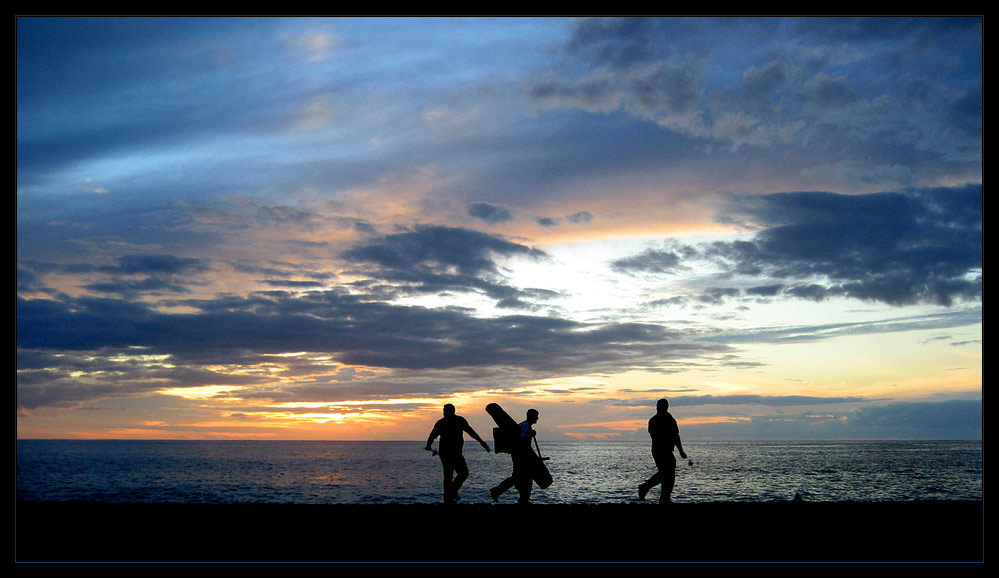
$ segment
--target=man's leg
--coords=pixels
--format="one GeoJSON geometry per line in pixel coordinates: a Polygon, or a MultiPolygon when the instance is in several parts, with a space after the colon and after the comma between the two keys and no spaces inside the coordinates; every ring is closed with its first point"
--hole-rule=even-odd
{"type": "Polygon", "coordinates": [[[661,485],[660,504],[671,502],[671,496],[675,483],[675,479],[676,461],[672,451],[654,454],[658,470],[656,475],[661,485]]]}
{"type": "Polygon", "coordinates": [[[644,500],[649,490],[663,481],[661,465],[662,456],[654,450],[652,454],[657,467],[657,472],[650,477],[647,481],[639,485],[639,496],[640,500],[644,500]]]}
{"type": "Polygon", "coordinates": [[[660,484],[662,477],[658,471],[650,477],[646,482],[640,483],[639,488],[639,496],[640,500],[644,500],[649,490],[656,485],[660,484]]]}
{"type": "Polygon", "coordinates": [[[453,480],[455,468],[455,464],[453,458],[440,454],[443,471],[443,498],[445,503],[450,503],[453,499],[453,480]]]}
{"type": "Polygon", "coordinates": [[[525,454],[515,454],[513,459],[514,465],[514,470],[513,474],[514,484],[519,494],[518,503],[525,504],[529,503],[533,487],[533,479],[531,469],[530,455],[525,454]]]}
{"type": "Polygon", "coordinates": [[[490,489],[490,494],[494,502],[498,500],[500,496],[514,486],[515,481],[515,477],[512,475],[505,479],[498,485],[490,489]]]}
{"type": "Polygon", "coordinates": [[[458,499],[458,492],[469,475],[467,464],[463,456],[457,456],[453,465],[455,476],[452,482],[451,490],[452,492],[452,498],[456,500],[458,499]]]}
{"type": "Polygon", "coordinates": [[[660,503],[671,503],[671,496],[675,483],[675,460],[673,466],[666,474],[664,472],[661,490],[660,503]]]}

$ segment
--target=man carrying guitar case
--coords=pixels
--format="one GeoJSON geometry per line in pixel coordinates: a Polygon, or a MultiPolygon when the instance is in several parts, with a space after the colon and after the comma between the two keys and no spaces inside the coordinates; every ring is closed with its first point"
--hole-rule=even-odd
{"type": "Polygon", "coordinates": [[[537,445],[535,437],[536,433],[532,426],[538,421],[539,412],[533,408],[527,411],[527,419],[518,425],[497,403],[489,403],[485,409],[498,425],[493,429],[496,453],[511,453],[513,465],[512,475],[490,490],[491,497],[498,502],[500,496],[512,487],[516,487],[520,495],[517,503],[524,504],[529,503],[534,482],[542,489],[549,487],[554,480],[544,462],[548,458],[543,458],[531,448],[531,440],[537,445]]]}

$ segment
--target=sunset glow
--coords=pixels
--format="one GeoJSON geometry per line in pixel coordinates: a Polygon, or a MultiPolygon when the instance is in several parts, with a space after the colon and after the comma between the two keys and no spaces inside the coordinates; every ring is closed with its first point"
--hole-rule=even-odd
{"type": "Polygon", "coordinates": [[[448,402],[485,436],[493,427],[484,405],[496,401],[518,417],[531,406],[540,410],[539,435],[548,439],[640,439],[662,396],[690,439],[982,437],[983,239],[983,21],[979,18],[637,18],[16,18],[16,405],[18,438],[283,439],[423,439],[448,402]]]}

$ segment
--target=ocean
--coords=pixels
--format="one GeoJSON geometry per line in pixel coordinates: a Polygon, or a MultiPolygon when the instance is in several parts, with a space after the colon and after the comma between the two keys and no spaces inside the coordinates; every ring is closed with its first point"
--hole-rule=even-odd
{"type": "MultiPolygon", "coordinates": [[[[298,503],[302,504],[433,503],[441,501],[441,469],[439,460],[423,449],[423,442],[245,441],[16,440],[15,490],[18,500],[166,503],[298,503]]],[[[786,501],[798,494],[807,501],[983,500],[983,441],[847,441],[763,442],[684,442],[690,460],[679,460],[673,502],[786,501]]],[[[554,483],[544,491],[535,487],[532,499],[535,503],[564,504],[624,503],[637,500],[637,486],[656,471],[647,441],[578,441],[541,443],[554,483]]],[[[511,473],[511,462],[508,454],[488,454],[473,442],[466,443],[464,453],[471,473],[461,492],[461,503],[490,503],[489,489],[511,473]]],[[[500,501],[514,503],[517,491],[511,489],[500,501]]],[[[653,488],[647,499],[658,501],[659,488],[653,488]]]]}

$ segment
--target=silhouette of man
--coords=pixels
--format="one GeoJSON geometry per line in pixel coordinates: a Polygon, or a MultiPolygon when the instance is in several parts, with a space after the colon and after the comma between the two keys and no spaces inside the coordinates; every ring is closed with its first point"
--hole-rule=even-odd
{"type": "Polygon", "coordinates": [[[432,443],[439,435],[440,439],[437,454],[441,461],[443,469],[443,494],[445,503],[454,503],[459,499],[458,491],[469,475],[469,471],[461,450],[464,442],[464,433],[468,433],[471,437],[479,442],[486,451],[491,452],[488,444],[474,431],[465,418],[456,415],[454,406],[450,403],[443,406],[443,417],[436,422],[427,440],[425,450],[432,451],[432,443]]]}
{"type": "Polygon", "coordinates": [[[681,459],[687,457],[683,449],[676,420],[668,411],[669,403],[664,397],[657,402],[657,413],[649,420],[648,430],[652,440],[651,451],[658,470],[650,479],[639,485],[639,499],[644,500],[649,490],[656,485],[661,484],[660,504],[671,503],[671,494],[674,487],[676,462],[673,452],[674,447],[678,448],[681,459]]]}
{"type": "Polygon", "coordinates": [[[530,444],[536,433],[532,426],[538,422],[539,412],[535,409],[529,409],[526,414],[527,419],[519,424],[519,436],[511,451],[513,470],[512,475],[490,490],[490,495],[494,501],[498,501],[500,496],[512,487],[516,487],[519,494],[518,504],[529,504],[533,485],[533,474],[534,456],[530,444]]]}

